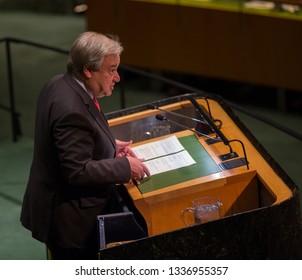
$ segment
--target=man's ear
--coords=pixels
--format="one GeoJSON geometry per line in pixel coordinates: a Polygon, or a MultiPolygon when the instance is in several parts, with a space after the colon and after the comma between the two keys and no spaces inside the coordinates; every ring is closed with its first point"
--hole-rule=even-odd
{"type": "Polygon", "coordinates": [[[88,67],[86,64],[83,68],[83,73],[87,79],[90,79],[92,76],[91,72],[92,72],[88,67]]]}

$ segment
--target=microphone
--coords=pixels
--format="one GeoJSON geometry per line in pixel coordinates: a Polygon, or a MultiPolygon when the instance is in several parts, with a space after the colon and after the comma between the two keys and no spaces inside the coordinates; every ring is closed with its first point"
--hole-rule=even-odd
{"type": "Polygon", "coordinates": [[[181,127],[194,133],[194,134],[198,134],[200,136],[204,136],[212,140],[215,140],[215,138],[208,136],[208,135],[198,131],[192,129],[186,126],[181,124],[168,119],[162,115],[158,114],[154,117],[157,117],[155,118],[161,121],[166,121],[175,125],[181,127]]]}
{"type": "Polygon", "coordinates": [[[226,160],[231,158],[238,157],[237,153],[235,152],[233,152],[231,145],[230,147],[230,142],[234,142],[236,141],[240,143],[241,144],[244,155],[244,160],[248,170],[249,168],[249,167],[245,149],[243,142],[237,139],[229,140],[228,140],[222,132],[216,125],[214,122],[199,104],[196,100],[195,98],[191,97],[188,98],[198,111],[204,118],[213,129],[217,135],[222,141],[225,145],[229,146],[230,150],[230,153],[228,154],[222,155],[219,157],[223,160],[226,160]]]}
{"type": "MultiPolygon", "coordinates": [[[[213,119],[211,112],[209,103],[207,99],[207,98],[204,97],[203,99],[205,100],[207,105],[208,111],[209,112],[203,111],[214,121],[212,122],[217,122],[219,123],[218,128],[221,128],[222,124],[222,121],[218,119],[213,119]]],[[[197,108],[196,104],[197,103],[192,102],[191,98],[194,99],[192,98],[194,97],[189,97],[189,99],[193,105],[202,117],[204,118],[204,117],[199,111],[199,109],[200,105],[198,104],[199,106],[197,108]]]]}
{"type": "Polygon", "coordinates": [[[221,131],[216,125],[212,119],[199,104],[194,97],[189,97],[189,99],[194,106],[200,114],[206,121],[215,132],[220,139],[222,140],[225,145],[229,145],[229,141],[221,131]]]}
{"type": "Polygon", "coordinates": [[[173,116],[184,118],[192,121],[197,122],[197,124],[195,130],[203,134],[211,134],[213,131],[209,125],[209,124],[204,121],[191,117],[190,117],[173,112],[164,110],[153,104],[149,104],[146,106],[150,109],[154,110],[156,109],[166,113],[166,114],[175,115],[173,116]]]}

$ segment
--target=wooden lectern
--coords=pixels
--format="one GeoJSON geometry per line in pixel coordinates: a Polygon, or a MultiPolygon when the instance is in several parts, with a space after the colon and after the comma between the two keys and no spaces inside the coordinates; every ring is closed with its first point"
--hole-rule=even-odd
{"type": "Polygon", "coordinates": [[[149,237],[100,251],[100,259],[279,259],[296,259],[302,256],[299,247],[301,243],[301,220],[297,187],[248,130],[219,96],[194,94],[187,94],[154,102],[154,110],[147,105],[143,105],[108,114],[109,123],[116,138],[123,140],[131,139],[138,145],[175,135],[196,161],[195,165],[152,176],[141,181],[138,187],[131,183],[119,187],[124,200],[129,203],[131,211],[135,209],[136,213],[146,224],[149,237]],[[222,217],[213,221],[189,226],[185,226],[180,216],[182,209],[191,206],[193,199],[207,196],[217,197],[222,203],[222,217]],[[193,133],[197,123],[190,118],[206,121],[189,99],[194,98],[212,120],[220,126],[219,131],[228,141],[227,145],[214,131],[193,133]],[[157,114],[165,115],[163,122],[155,118],[157,114]],[[149,132],[153,126],[157,127],[157,134],[149,132]],[[169,130],[160,128],[164,124],[169,127],[169,130]]]}

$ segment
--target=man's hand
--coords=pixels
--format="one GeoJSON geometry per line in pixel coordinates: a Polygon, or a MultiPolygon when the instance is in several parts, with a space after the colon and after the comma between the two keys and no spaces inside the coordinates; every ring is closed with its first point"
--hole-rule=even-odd
{"type": "Polygon", "coordinates": [[[129,161],[130,166],[131,170],[131,178],[138,180],[142,179],[145,175],[150,176],[150,173],[148,169],[143,163],[144,159],[139,159],[129,146],[132,144],[132,141],[124,142],[125,141],[116,140],[117,152],[117,157],[121,157],[126,156],[129,161]]]}
{"type": "Polygon", "coordinates": [[[127,156],[128,159],[130,164],[131,172],[131,178],[138,180],[142,179],[145,175],[150,176],[150,173],[148,169],[143,163],[144,159],[135,158],[130,156],[127,156]]]}
{"type": "Polygon", "coordinates": [[[136,154],[134,153],[130,147],[130,146],[132,143],[132,141],[125,142],[125,141],[116,140],[116,142],[117,152],[116,157],[130,156],[136,158],[137,158],[136,154]]]}

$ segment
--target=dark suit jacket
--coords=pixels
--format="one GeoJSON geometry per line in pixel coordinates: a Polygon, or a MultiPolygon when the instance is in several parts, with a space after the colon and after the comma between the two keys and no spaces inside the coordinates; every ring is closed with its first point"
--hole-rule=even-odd
{"type": "Polygon", "coordinates": [[[69,74],[54,76],[42,90],[37,103],[34,154],[27,187],[24,197],[21,215],[21,223],[32,232],[33,237],[45,243],[52,242],[64,247],[83,248],[87,245],[89,235],[96,224],[96,217],[104,211],[115,183],[124,183],[130,181],[131,171],[127,158],[115,158],[116,151],[115,140],[110,131],[106,120],[103,114],[99,112],[90,97],[78,83],[69,74]]]}

